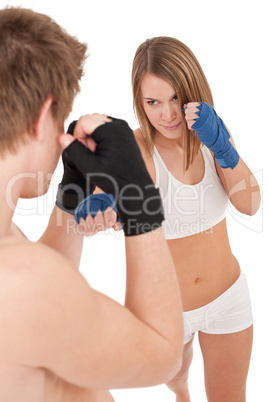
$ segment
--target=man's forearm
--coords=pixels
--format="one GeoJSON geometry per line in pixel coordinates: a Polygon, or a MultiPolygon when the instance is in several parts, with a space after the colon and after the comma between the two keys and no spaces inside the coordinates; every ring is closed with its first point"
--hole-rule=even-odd
{"type": "Polygon", "coordinates": [[[162,229],[158,229],[149,233],[142,235],[130,237],[126,237],[127,280],[125,305],[133,312],[135,316],[144,322],[168,340],[172,344],[177,343],[178,347],[182,347],[183,335],[182,307],[178,280],[176,274],[173,262],[167,243],[164,238],[162,229]]]}

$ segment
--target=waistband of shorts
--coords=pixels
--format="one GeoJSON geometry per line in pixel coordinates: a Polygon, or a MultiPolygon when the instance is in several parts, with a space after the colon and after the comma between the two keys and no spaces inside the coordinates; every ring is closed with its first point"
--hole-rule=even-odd
{"type": "Polygon", "coordinates": [[[228,289],[215,299],[209,303],[196,309],[191,310],[183,312],[183,315],[190,318],[191,316],[195,316],[201,314],[202,314],[203,310],[204,312],[209,308],[217,309],[217,307],[221,308],[224,303],[229,301],[230,299],[230,295],[238,293],[239,289],[244,288],[245,284],[247,287],[246,277],[245,275],[241,270],[238,278],[228,289]]]}

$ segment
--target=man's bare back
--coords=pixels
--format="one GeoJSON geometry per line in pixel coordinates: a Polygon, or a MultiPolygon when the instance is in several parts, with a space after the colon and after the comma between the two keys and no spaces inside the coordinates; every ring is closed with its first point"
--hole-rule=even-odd
{"type": "MultiPolygon", "coordinates": [[[[94,401],[109,402],[114,400],[108,391],[96,391],[79,387],[63,380],[47,369],[31,365],[31,361],[23,357],[25,351],[21,350],[27,345],[31,347],[31,328],[24,326],[23,321],[24,317],[31,314],[28,308],[31,292],[37,291],[37,280],[42,280],[42,270],[47,261],[42,261],[42,266],[40,270],[38,264],[33,267],[31,263],[31,250],[41,246],[28,241],[21,231],[12,223],[10,231],[18,236],[8,236],[0,239],[0,258],[1,262],[0,277],[0,324],[2,334],[0,345],[0,353],[1,357],[0,364],[0,400],[4,402],[71,402],[76,401],[87,402],[94,401]],[[24,338],[29,338],[27,343],[24,338]]],[[[56,268],[48,265],[46,271],[56,268]]],[[[38,339],[32,345],[38,346],[38,339]]],[[[36,315],[36,325],[38,325],[38,315],[36,315]]],[[[36,258],[34,249],[32,258],[36,258]]],[[[42,342],[42,336],[39,341],[42,342]]],[[[47,349],[49,354],[49,346],[47,349]]]]}

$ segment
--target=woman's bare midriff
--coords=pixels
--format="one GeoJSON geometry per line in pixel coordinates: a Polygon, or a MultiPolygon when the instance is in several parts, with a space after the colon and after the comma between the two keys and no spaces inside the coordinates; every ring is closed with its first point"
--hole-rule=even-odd
{"type": "Polygon", "coordinates": [[[184,311],[193,310],[209,303],[215,299],[228,289],[238,278],[240,274],[240,268],[238,263],[231,251],[228,238],[226,224],[226,219],[225,219],[206,232],[202,232],[198,234],[180,239],[168,240],[168,244],[173,258],[179,280],[183,306],[184,311]]]}
{"type": "MultiPolygon", "coordinates": [[[[184,312],[198,308],[207,304],[214,300],[229,288],[238,278],[240,274],[240,268],[238,263],[231,250],[228,238],[226,223],[226,218],[219,223],[207,231],[186,237],[172,240],[167,240],[179,280],[184,312]]],[[[183,179],[179,176],[182,169],[176,169],[175,178],[184,183],[194,184],[201,180],[204,175],[204,162],[200,151],[199,155],[194,162],[183,179]],[[199,173],[199,177],[195,176],[197,170],[199,173]]],[[[154,183],[156,182],[156,173],[154,163],[151,155],[145,143],[144,138],[139,128],[134,133],[141,151],[148,171],[154,183]]],[[[168,171],[173,171],[175,166],[179,166],[180,155],[174,150],[175,158],[171,159],[169,150],[169,157],[163,155],[165,149],[161,149],[168,171]],[[171,160],[175,161],[172,166],[171,160]]]]}

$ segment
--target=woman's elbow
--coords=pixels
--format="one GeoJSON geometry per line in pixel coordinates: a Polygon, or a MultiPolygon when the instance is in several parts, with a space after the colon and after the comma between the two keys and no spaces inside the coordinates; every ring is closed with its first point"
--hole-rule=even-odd
{"type": "Polygon", "coordinates": [[[239,200],[231,200],[233,205],[237,210],[239,212],[246,215],[250,216],[254,216],[258,211],[260,207],[261,202],[261,198],[260,191],[256,191],[256,192],[251,193],[250,198],[246,201],[242,202],[239,200]]]}
{"type": "Polygon", "coordinates": [[[255,215],[258,211],[260,207],[261,203],[261,195],[260,191],[259,191],[252,194],[252,201],[251,216],[255,215]]]}

